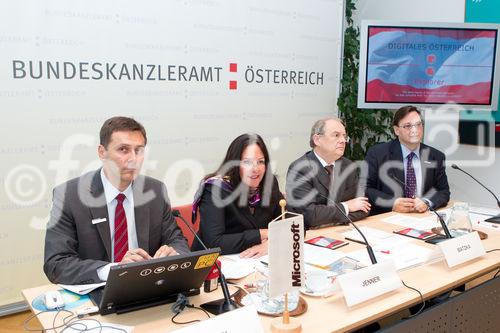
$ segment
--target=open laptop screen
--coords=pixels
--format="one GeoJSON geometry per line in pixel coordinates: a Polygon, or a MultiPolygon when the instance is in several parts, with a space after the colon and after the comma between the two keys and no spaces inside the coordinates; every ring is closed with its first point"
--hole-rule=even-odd
{"type": "Polygon", "coordinates": [[[91,294],[91,298],[99,307],[101,314],[118,313],[131,311],[142,308],[175,301],[177,294],[182,293],[188,296],[199,294],[199,289],[220,253],[220,248],[198,251],[180,255],[166,257],[140,262],[117,265],[111,268],[106,285],[103,290],[91,294]]]}

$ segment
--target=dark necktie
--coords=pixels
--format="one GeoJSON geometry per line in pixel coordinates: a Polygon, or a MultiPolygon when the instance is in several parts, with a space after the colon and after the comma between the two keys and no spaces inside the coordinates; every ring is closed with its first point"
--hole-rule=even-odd
{"type": "Polygon", "coordinates": [[[324,167],[329,176],[328,188],[330,189],[332,182],[333,184],[334,174],[334,166],[332,165],[327,165],[324,167]]]}
{"type": "Polygon", "coordinates": [[[412,162],[413,158],[416,156],[412,151],[407,157],[406,179],[405,193],[405,197],[408,198],[415,198],[416,194],[416,177],[412,162]]]}
{"type": "Polygon", "coordinates": [[[127,221],[125,211],[123,206],[123,202],[126,197],[121,193],[116,196],[117,204],[115,212],[114,231],[114,262],[120,262],[125,254],[128,250],[128,240],[127,221]]]}

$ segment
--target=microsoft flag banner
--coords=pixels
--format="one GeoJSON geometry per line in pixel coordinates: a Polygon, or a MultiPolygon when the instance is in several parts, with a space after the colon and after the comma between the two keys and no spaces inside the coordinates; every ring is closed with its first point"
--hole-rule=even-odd
{"type": "Polygon", "coordinates": [[[366,102],[423,103],[448,103],[486,105],[491,104],[497,35],[498,29],[436,27],[368,26],[368,41],[366,89],[366,102]]]}
{"type": "Polygon", "coordinates": [[[304,245],[304,226],[302,214],[296,216],[271,222],[268,226],[268,242],[269,246],[268,250],[269,262],[269,297],[272,298],[280,296],[286,292],[296,289],[300,289],[305,282],[304,277],[303,249],[304,245]]]}

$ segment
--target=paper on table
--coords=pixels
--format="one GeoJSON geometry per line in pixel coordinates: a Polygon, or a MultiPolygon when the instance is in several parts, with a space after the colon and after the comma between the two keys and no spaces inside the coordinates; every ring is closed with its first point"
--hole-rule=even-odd
{"type": "Polygon", "coordinates": [[[174,331],[176,333],[197,333],[201,332],[208,333],[217,333],[226,332],[230,333],[234,332],[243,333],[263,333],[262,322],[258,315],[256,306],[253,303],[239,308],[196,323],[191,325],[186,326],[174,331]]]}
{"type": "MultiPolygon", "coordinates": [[[[373,247],[377,262],[381,262],[390,260],[394,261],[397,270],[400,270],[419,265],[438,258],[435,256],[440,254],[430,249],[407,242],[395,242],[397,243],[379,244],[373,247]]],[[[358,261],[366,265],[372,264],[365,248],[359,250],[347,253],[347,257],[358,261]]]]}
{"type": "Polygon", "coordinates": [[[500,231],[500,224],[484,221],[487,219],[500,213],[500,210],[491,208],[472,206],[470,206],[469,213],[470,218],[473,225],[474,226],[484,227],[493,230],[500,231]]]}
{"type": "Polygon", "coordinates": [[[60,287],[67,290],[80,295],[84,295],[106,284],[106,282],[102,282],[100,283],[93,284],[73,285],[69,285],[59,284],[60,287]]]}
{"type": "Polygon", "coordinates": [[[402,226],[406,228],[412,228],[422,230],[429,230],[435,227],[440,227],[440,223],[437,221],[437,217],[435,215],[418,218],[402,214],[397,214],[384,218],[383,221],[385,222],[402,226]]]}
{"type": "Polygon", "coordinates": [[[476,226],[483,227],[493,230],[500,231],[500,224],[484,221],[488,218],[492,216],[489,215],[479,214],[470,212],[469,215],[473,228],[476,226]]]}
{"type": "MultiPolygon", "coordinates": [[[[304,261],[310,268],[315,266],[319,269],[327,268],[330,265],[340,260],[346,256],[343,252],[322,247],[308,244],[304,242],[304,261]]],[[[268,255],[259,258],[262,263],[268,264],[268,255]]]]}
{"type": "Polygon", "coordinates": [[[345,253],[341,252],[342,251],[333,250],[326,248],[305,243],[304,246],[304,262],[308,264],[317,266],[322,267],[326,267],[339,260],[345,257],[345,253]]]}
{"type": "MultiPolygon", "coordinates": [[[[403,236],[398,235],[380,230],[368,227],[360,227],[360,229],[367,239],[371,246],[378,244],[383,242],[385,244],[388,242],[394,243],[395,242],[408,242],[408,240],[403,236]]],[[[344,237],[360,242],[364,242],[362,237],[357,230],[353,229],[343,233],[344,237]]]]}
{"type": "Polygon", "coordinates": [[[484,207],[470,206],[469,211],[471,213],[477,214],[486,215],[489,217],[495,216],[496,215],[500,213],[500,211],[499,209],[489,208],[484,207]]]}
{"type": "Polygon", "coordinates": [[[221,257],[222,261],[221,266],[222,272],[226,279],[239,279],[244,277],[254,272],[259,259],[247,258],[241,258],[237,253],[232,255],[226,255],[221,257]]]}
{"type": "MultiPolygon", "coordinates": [[[[312,271],[324,271],[326,270],[317,266],[312,265],[305,263],[305,271],[306,273],[312,271]]],[[[338,275],[333,272],[332,271],[332,275],[338,275]]]]}

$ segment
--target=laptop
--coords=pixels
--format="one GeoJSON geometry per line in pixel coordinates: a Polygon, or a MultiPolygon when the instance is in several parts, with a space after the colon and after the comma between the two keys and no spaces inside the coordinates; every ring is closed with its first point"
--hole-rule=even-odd
{"type": "Polygon", "coordinates": [[[89,294],[91,299],[99,308],[99,314],[104,315],[114,313],[118,314],[176,301],[178,294],[182,293],[186,296],[192,296],[200,293],[200,288],[220,253],[220,248],[197,251],[186,254],[164,257],[141,262],[122,264],[111,267],[106,285],[102,288],[96,289],[89,294]]]}

